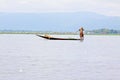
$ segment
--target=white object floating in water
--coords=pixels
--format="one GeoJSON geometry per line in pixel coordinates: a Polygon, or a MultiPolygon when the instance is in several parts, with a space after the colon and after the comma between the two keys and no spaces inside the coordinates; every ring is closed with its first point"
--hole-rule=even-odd
{"type": "Polygon", "coordinates": [[[19,72],[23,72],[23,69],[19,69],[19,72]]]}

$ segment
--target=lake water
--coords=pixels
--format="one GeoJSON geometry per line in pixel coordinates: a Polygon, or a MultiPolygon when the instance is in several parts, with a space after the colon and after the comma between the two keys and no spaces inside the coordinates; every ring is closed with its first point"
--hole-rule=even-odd
{"type": "MultiPolygon", "coordinates": [[[[0,80],[120,80],[120,36],[85,36],[85,40],[83,42],[79,41],[62,41],[46,40],[39,37],[35,35],[31,35],[9,34],[1,34],[0,37],[0,80]]],[[[77,38],[80,36],[72,35],[61,35],[63,36],[58,35],[54,35],[54,36],[65,37],[73,37],[77,38]]]]}

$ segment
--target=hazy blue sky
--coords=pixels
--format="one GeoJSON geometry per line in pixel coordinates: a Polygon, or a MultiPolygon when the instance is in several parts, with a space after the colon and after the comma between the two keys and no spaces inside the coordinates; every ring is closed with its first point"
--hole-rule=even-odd
{"type": "Polygon", "coordinates": [[[36,13],[47,12],[76,12],[85,11],[94,12],[106,15],[115,16],[120,16],[120,0],[0,0],[0,12],[23,12],[27,13],[32,12],[36,13]]]}

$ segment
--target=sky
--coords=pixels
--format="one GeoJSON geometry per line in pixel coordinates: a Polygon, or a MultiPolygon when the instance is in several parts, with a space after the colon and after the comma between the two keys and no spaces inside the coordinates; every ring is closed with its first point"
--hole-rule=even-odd
{"type": "Polygon", "coordinates": [[[79,12],[83,11],[88,12],[93,12],[109,16],[120,16],[120,0],[0,0],[0,12],[11,13],[38,13],[54,12],[79,12]]]}

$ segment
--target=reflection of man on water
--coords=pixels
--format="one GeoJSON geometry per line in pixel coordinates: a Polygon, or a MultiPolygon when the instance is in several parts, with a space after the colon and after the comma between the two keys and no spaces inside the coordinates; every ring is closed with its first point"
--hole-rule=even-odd
{"type": "Polygon", "coordinates": [[[80,32],[80,39],[82,39],[83,41],[84,37],[84,31],[83,33],[84,30],[82,26],[79,30],[80,32]]]}

